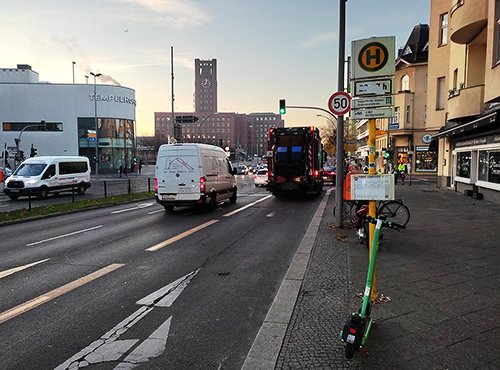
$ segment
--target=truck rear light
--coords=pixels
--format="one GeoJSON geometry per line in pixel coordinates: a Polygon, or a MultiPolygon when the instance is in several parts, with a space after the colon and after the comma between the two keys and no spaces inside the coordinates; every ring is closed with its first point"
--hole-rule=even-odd
{"type": "Polygon", "coordinates": [[[154,178],[154,192],[157,193],[158,193],[158,179],[156,178],[154,178]]]}
{"type": "Polygon", "coordinates": [[[200,192],[204,193],[205,191],[205,181],[206,181],[205,177],[200,177],[200,192]]]}

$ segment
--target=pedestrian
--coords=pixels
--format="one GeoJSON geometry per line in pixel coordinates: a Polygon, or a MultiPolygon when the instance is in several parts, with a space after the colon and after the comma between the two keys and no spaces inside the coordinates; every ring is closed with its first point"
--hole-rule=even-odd
{"type": "Polygon", "coordinates": [[[142,159],[140,159],[138,167],[139,173],[140,174],[141,174],[143,163],[142,164],[142,159]]]}
{"type": "Polygon", "coordinates": [[[123,164],[121,164],[119,168],[119,175],[121,179],[122,177],[122,176],[124,169],[123,164]]]}
{"type": "Polygon", "coordinates": [[[131,165],[131,171],[130,171],[132,175],[135,171],[135,166],[136,168],[135,162],[132,162],[131,165]]]}
{"type": "Polygon", "coordinates": [[[128,177],[128,173],[127,175],[128,170],[126,165],[124,166],[123,167],[123,174],[127,177],[128,177]]]}

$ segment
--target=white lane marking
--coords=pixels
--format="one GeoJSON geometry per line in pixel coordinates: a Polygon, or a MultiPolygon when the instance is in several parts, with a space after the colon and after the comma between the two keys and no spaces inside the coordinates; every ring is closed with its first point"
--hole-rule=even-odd
{"type": "Polygon", "coordinates": [[[117,214],[130,211],[136,210],[144,208],[149,207],[155,204],[156,203],[152,202],[150,203],[142,203],[134,207],[124,209],[111,212],[111,214],[117,214]]]}
{"type": "Polygon", "coordinates": [[[265,216],[268,217],[274,217],[276,212],[277,211],[273,211],[267,215],[265,216]]]}
{"type": "Polygon", "coordinates": [[[197,273],[199,269],[182,277],[162,288],[161,288],[147,296],[136,302],[136,304],[149,306],[152,305],[159,307],[170,307],[190,282],[197,273]]]}
{"type": "MultiPolygon", "coordinates": [[[[55,369],[56,370],[78,369],[93,364],[118,361],[135,345],[141,340],[137,339],[118,340],[119,337],[148,314],[156,307],[169,307],[182,291],[189,283],[199,270],[197,269],[138,301],[137,304],[144,305],[98,339],[93,342],[88,346],[77,353],[55,369]],[[167,298],[170,296],[176,296],[173,298],[167,298]],[[170,304],[166,301],[170,300],[170,304]]],[[[152,334],[135,348],[115,369],[123,370],[135,367],[140,363],[144,363],[155,357],[160,356],[165,350],[172,318],[171,315],[167,320],[162,323],[152,334]]]]}
{"type": "Polygon", "coordinates": [[[164,209],[160,209],[158,210],[149,212],[146,214],[150,215],[161,212],[162,212],[166,211],[164,209]]]}
{"type": "Polygon", "coordinates": [[[228,213],[223,215],[223,217],[229,217],[254,205],[265,200],[266,200],[273,196],[272,195],[268,195],[256,201],[246,205],[240,208],[228,213]]]}
{"type": "Polygon", "coordinates": [[[31,246],[35,245],[54,240],[70,236],[82,233],[93,230],[98,229],[103,227],[103,225],[99,225],[94,227],[93,227],[76,231],[71,233],[66,234],[57,236],[52,238],[50,238],[35,242],[27,244],[25,245],[27,246],[31,246]]]}
{"type": "Polygon", "coordinates": [[[124,359],[125,360],[113,369],[120,370],[132,369],[142,363],[146,363],[151,359],[160,356],[165,350],[172,318],[171,316],[144,341],[138,346],[124,359]]]}
{"type": "Polygon", "coordinates": [[[58,297],[81,286],[107,274],[123,266],[123,264],[112,264],[76,280],[53,290],[49,292],[1,313],[0,314],[0,324],[12,318],[30,310],[48,301],[58,297]]]}
{"type": "Polygon", "coordinates": [[[14,273],[18,272],[36,265],[47,261],[51,259],[52,258],[49,258],[42,260],[31,263],[21,266],[16,267],[8,270],[2,271],[0,271],[0,279],[10,275],[14,273]]]}
{"type": "Polygon", "coordinates": [[[156,251],[173,243],[192,234],[220,221],[218,220],[212,220],[205,223],[195,227],[182,233],[175,236],[146,249],[146,251],[156,251]]]}

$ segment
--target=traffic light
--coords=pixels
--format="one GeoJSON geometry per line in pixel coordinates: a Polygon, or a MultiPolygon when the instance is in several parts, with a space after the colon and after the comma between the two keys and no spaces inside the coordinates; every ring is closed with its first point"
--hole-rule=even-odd
{"type": "Polygon", "coordinates": [[[24,151],[20,150],[22,151],[19,151],[19,158],[22,162],[25,158],[25,156],[24,151]]]}
{"type": "Polygon", "coordinates": [[[385,155],[386,160],[387,159],[391,159],[392,157],[392,152],[391,150],[387,150],[384,155],[385,155]]]}
{"type": "Polygon", "coordinates": [[[30,157],[33,157],[37,155],[37,149],[33,147],[32,148],[31,146],[30,157]]]}
{"type": "Polygon", "coordinates": [[[281,114],[285,114],[286,112],[286,101],[285,99],[281,99],[279,102],[280,105],[279,109],[279,113],[281,114]]]}

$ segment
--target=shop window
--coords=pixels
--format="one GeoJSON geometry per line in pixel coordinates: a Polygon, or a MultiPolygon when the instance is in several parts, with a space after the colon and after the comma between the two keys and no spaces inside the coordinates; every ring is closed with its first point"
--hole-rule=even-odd
{"type": "Polygon", "coordinates": [[[494,151],[479,151],[479,167],[478,180],[490,182],[491,183],[500,184],[500,150],[494,151]]]}
{"type": "Polygon", "coordinates": [[[437,152],[428,150],[428,147],[422,147],[416,146],[415,169],[416,172],[437,172],[437,165],[438,159],[437,152]]]}
{"type": "Polygon", "coordinates": [[[456,176],[464,178],[470,178],[471,174],[471,152],[469,151],[467,152],[459,152],[457,153],[457,157],[456,176]]]}

